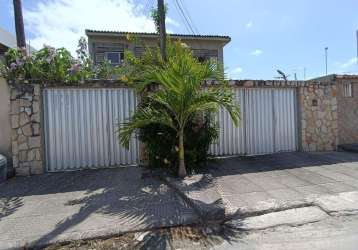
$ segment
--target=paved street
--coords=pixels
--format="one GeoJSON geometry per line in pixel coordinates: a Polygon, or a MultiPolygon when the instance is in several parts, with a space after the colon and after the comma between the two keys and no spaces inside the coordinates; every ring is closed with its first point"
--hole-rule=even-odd
{"type": "Polygon", "coordinates": [[[236,249],[245,250],[325,250],[356,250],[358,245],[358,215],[353,216],[348,216],[330,217],[324,220],[314,223],[310,223],[299,226],[283,226],[275,228],[271,228],[266,230],[253,231],[242,234],[237,234],[236,240],[231,240],[229,241],[224,239],[220,242],[213,244],[212,249],[219,250],[232,250],[236,249]]]}

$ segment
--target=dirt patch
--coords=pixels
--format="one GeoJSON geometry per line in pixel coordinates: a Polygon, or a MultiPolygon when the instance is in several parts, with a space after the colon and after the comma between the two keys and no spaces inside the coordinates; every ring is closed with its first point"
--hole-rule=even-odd
{"type": "Polygon", "coordinates": [[[74,241],[70,242],[51,245],[45,248],[47,250],[81,250],[94,249],[98,250],[131,249],[179,249],[177,248],[186,249],[206,249],[216,245],[222,244],[223,240],[235,240],[238,234],[225,226],[213,226],[211,227],[179,227],[160,229],[153,231],[130,233],[105,239],[98,239],[74,241]]]}

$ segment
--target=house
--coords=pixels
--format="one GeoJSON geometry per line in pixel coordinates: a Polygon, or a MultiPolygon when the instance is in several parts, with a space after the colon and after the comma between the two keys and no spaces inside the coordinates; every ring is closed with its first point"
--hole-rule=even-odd
{"type": "MultiPolygon", "coordinates": [[[[144,51],[145,47],[154,47],[158,45],[158,34],[154,33],[145,33],[105,31],[90,30],[86,29],[86,34],[88,38],[89,50],[90,55],[95,64],[102,63],[105,59],[114,65],[118,65],[124,60],[124,52],[126,49],[132,51],[138,58],[144,51]],[[131,37],[136,39],[127,39],[131,37]]],[[[226,44],[230,42],[231,38],[229,36],[207,35],[195,35],[173,34],[169,34],[170,39],[180,40],[189,46],[193,50],[193,55],[201,61],[210,60],[215,60],[222,64],[223,62],[223,49],[226,44]]]]}
{"type": "Polygon", "coordinates": [[[5,30],[1,28],[0,29],[0,58],[3,58],[4,55],[9,48],[13,48],[16,47],[16,37],[10,33],[5,30]]]}
{"type": "MultiPolygon", "coordinates": [[[[2,59],[9,48],[15,48],[17,47],[16,36],[5,30],[1,28],[0,29],[0,60],[2,59]]],[[[29,45],[27,46],[30,52],[34,51],[36,50],[29,45]]]]}

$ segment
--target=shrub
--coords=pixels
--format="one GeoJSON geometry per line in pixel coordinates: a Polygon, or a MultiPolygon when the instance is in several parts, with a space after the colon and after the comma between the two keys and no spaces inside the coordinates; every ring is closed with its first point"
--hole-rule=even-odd
{"type": "MultiPolygon", "coordinates": [[[[145,144],[148,156],[149,166],[155,168],[164,168],[175,174],[177,173],[179,164],[178,159],[177,132],[174,130],[159,124],[151,124],[139,130],[139,140],[145,144]]],[[[211,144],[218,136],[218,131],[212,119],[208,114],[203,119],[191,118],[184,132],[184,140],[186,167],[188,172],[192,174],[198,172],[204,165],[205,167],[208,157],[208,149],[211,144]]]]}

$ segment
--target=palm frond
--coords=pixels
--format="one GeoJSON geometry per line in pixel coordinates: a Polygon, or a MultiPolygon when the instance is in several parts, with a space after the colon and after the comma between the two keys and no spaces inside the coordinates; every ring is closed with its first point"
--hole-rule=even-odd
{"type": "Polygon", "coordinates": [[[163,109],[157,108],[159,107],[154,108],[154,107],[150,105],[148,106],[142,107],[137,110],[131,119],[127,122],[120,124],[119,131],[119,139],[121,144],[127,148],[129,147],[129,143],[131,139],[132,134],[139,129],[151,124],[160,124],[171,128],[176,131],[176,127],[174,124],[171,116],[163,109]]]}
{"type": "Polygon", "coordinates": [[[129,122],[121,125],[120,132],[120,139],[122,144],[128,146],[131,136],[136,130],[155,123],[170,127],[176,131],[185,128],[186,124],[190,118],[198,114],[216,112],[221,107],[228,111],[235,125],[237,125],[239,120],[240,114],[239,106],[235,103],[233,95],[229,88],[226,87],[225,78],[222,68],[215,62],[209,62],[201,63],[194,57],[189,49],[182,46],[180,42],[169,43],[167,47],[167,62],[162,62],[157,58],[158,54],[152,55],[158,63],[153,63],[148,59],[140,65],[140,69],[137,75],[142,79],[137,88],[140,90],[149,84],[155,83],[159,85],[154,93],[147,93],[148,102],[144,106],[139,108],[129,122]],[[207,78],[218,82],[218,86],[209,88],[203,92],[202,84],[207,78]]]}

